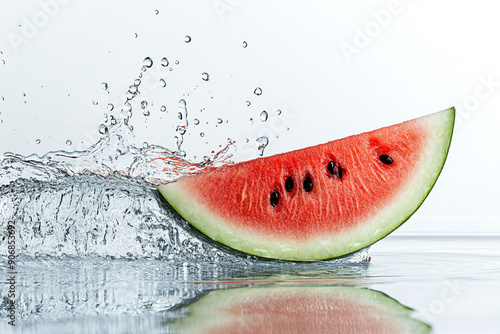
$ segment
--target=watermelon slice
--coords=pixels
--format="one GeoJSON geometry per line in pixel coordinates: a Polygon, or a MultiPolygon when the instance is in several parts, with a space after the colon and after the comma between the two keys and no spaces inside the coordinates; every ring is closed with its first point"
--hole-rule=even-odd
{"type": "Polygon", "coordinates": [[[411,317],[412,310],[402,305],[395,300],[380,292],[364,288],[341,286],[323,286],[319,287],[305,286],[274,286],[262,288],[237,288],[212,291],[195,302],[181,309],[185,316],[169,322],[173,331],[184,333],[348,333],[428,333],[432,330],[430,326],[411,317]]]}
{"type": "Polygon", "coordinates": [[[437,179],[446,159],[452,135],[455,116],[454,107],[446,110],[399,124],[315,146],[273,156],[225,166],[159,186],[159,190],[170,205],[189,223],[211,239],[244,253],[266,258],[300,261],[320,260],[344,256],[365,248],[389,234],[409,218],[418,208],[427,196],[437,179]]]}

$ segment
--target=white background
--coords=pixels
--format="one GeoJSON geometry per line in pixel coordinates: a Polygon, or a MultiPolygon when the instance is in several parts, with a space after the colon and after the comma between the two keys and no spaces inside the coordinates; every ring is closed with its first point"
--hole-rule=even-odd
{"type": "Polygon", "coordinates": [[[174,149],[177,103],[183,97],[187,102],[190,126],[183,146],[191,160],[216,151],[230,138],[236,141],[238,149],[234,160],[247,160],[258,156],[253,141],[263,133],[271,138],[264,155],[287,151],[374,129],[456,106],[458,111],[457,124],[448,161],[432,193],[405,229],[410,230],[499,230],[500,220],[500,149],[499,121],[500,91],[499,3],[493,0],[468,2],[446,1],[275,1],[253,0],[167,1],[63,1],[49,0],[9,2],[1,0],[0,20],[0,152],[33,153],[43,154],[47,151],[85,149],[99,139],[98,126],[102,123],[107,104],[114,103],[116,113],[125,93],[139,73],[144,57],[151,57],[154,63],[147,76],[149,83],[135,101],[147,100],[151,116],[145,117],[136,104],[132,121],[138,145],[145,141],[174,149]],[[163,57],[168,57],[172,71],[158,65],[163,57]],[[258,120],[262,109],[270,113],[266,123],[258,120]],[[157,86],[158,78],[165,78],[167,88],[157,86]],[[201,79],[202,72],[209,72],[210,80],[206,82],[201,79]],[[256,87],[262,87],[262,96],[256,96],[253,92],[256,87]],[[193,126],[193,118],[200,118],[201,125],[193,126]],[[170,113],[158,111],[163,103],[170,113]],[[192,38],[190,44],[184,41],[186,34],[192,38]],[[100,85],[107,82],[109,94],[100,85]],[[277,108],[284,112],[276,116],[277,108]]]}

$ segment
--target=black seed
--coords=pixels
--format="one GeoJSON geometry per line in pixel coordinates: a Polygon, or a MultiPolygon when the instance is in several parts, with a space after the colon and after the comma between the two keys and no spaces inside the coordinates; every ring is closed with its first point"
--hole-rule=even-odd
{"type": "Polygon", "coordinates": [[[327,166],[328,171],[331,175],[336,176],[340,179],[341,177],[342,179],[342,168],[340,165],[340,163],[336,163],[332,161],[330,161],[327,166]]]}
{"type": "Polygon", "coordinates": [[[380,155],[379,158],[381,162],[387,165],[389,165],[393,163],[393,159],[390,156],[386,155],[380,155]]]}
{"type": "Polygon", "coordinates": [[[276,207],[278,205],[279,199],[279,193],[277,191],[273,191],[270,196],[270,204],[274,207],[276,207]]]}
{"type": "Polygon", "coordinates": [[[335,175],[336,174],[335,171],[335,163],[332,161],[330,161],[327,166],[327,168],[329,172],[331,175],[335,175]]]}
{"type": "Polygon", "coordinates": [[[294,182],[292,177],[290,176],[286,179],[285,186],[285,190],[288,192],[292,191],[294,186],[294,182]]]}
{"type": "Polygon", "coordinates": [[[313,183],[311,178],[309,176],[305,178],[303,185],[305,191],[308,192],[312,191],[313,187],[313,183]]]}

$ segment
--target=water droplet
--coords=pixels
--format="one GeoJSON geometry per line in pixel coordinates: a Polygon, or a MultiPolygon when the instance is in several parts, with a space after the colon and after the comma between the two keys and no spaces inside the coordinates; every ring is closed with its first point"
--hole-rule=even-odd
{"type": "Polygon", "coordinates": [[[154,11],[156,16],[157,15],[159,14],[159,10],[156,10],[154,11]]]}
{"type": "Polygon", "coordinates": [[[111,115],[110,118],[110,122],[112,125],[116,125],[117,123],[116,119],[114,118],[115,117],[111,115]]]}
{"type": "Polygon", "coordinates": [[[106,82],[102,82],[101,84],[101,88],[104,90],[107,90],[108,88],[108,84],[106,82]]]}
{"type": "Polygon", "coordinates": [[[159,82],[160,86],[164,88],[165,86],[166,88],[166,83],[164,79],[163,78],[159,80],[159,82]]]}
{"type": "Polygon", "coordinates": [[[242,46],[244,48],[246,48],[248,44],[247,43],[246,41],[243,41],[242,46]]]}
{"type": "Polygon", "coordinates": [[[126,95],[126,97],[128,101],[133,99],[133,98],[137,95],[130,92],[127,92],[126,95]]]}
{"type": "Polygon", "coordinates": [[[204,135],[204,132],[201,132],[200,135],[202,137],[204,137],[205,133],[204,135]]]}
{"type": "Polygon", "coordinates": [[[188,126],[187,115],[188,111],[187,110],[186,100],[182,99],[180,100],[179,101],[179,109],[178,116],[179,122],[176,129],[177,136],[176,134],[175,139],[177,146],[177,150],[176,154],[182,153],[184,151],[181,151],[181,146],[183,142],[183,135],[184,135],[186,131],[188,126]]]}
{"type": "Polygon", "coordinates": [[[279,115],[281,115],[282,112],[279,108],[277,111],[276,109],[276,114],[279,115]]]}
{"type": "Polygon", "coordinates": [[[26,97],[26,93],[22,93],[22,96],[25,97],[26,97]]]}
{"type": "Polygon", "coordinates": [[[142,109],[146,108],[148,104],[147,101],[146,102],[145,100],[141,102],[141,107],[142,109]]]}
{"type": "Polygon", "coordinates": [[[110,112],[111,111],[114,109],[114,105],[112,103],[108,103],[107,108],[110,112]]]}
{"type": "Polygon", "coordinates": [[[209,74],[205,72],[203,72],[202,75],[202,80],[207,81],[209,80],[209,74]]]}
{"type": "Polygon", "coordinates": [[[96,101],[92,101],[93,105],[98,105],[98,102],[96,101]]]}
{"type": "Polygon", "coordinates": [[[150,116],[150,111],[147,109],[143,109],[143,115],[146,116],[150,116]]]}
{"type": "Polygon", "coordinates": [[[163,57],[161,61],[161,65],[164,67],[167,67],[169,64],[169,62],[167,58],[165,57],[163,57]]]}
{"type": "Polygon", "coordinates": [[[131,85],[133,86],[129,86],[129,88],[128,92],[129,92],[135,95],[136,93],[137,95],[138,90],[137,85],[131,85]]]}
{"type": "Polygon", "coordinates": [[[218,118],[217,121],[218,124],[220,124],[224,121],[220,118],[218,118]]]}
{"type": "Polygon", "coordinates": [[[132,105],[128,102],[124,104],[122,110],[123,111],[128,112],[132,110],[132,105]]]}
{"type": "Polygon", "coordinates": [[[108,128],[103,124],[102,123],[99,127],[98,131],[100,132],[98,133],[105,134],[108,132],[108,128]]]}
{"type": "Polygon", "coordinates": [[[143,66],[147,68],[150,68],[153,64],[153,62],[151,58],[150,57],[146,57],[143,62],[143,66]]]}
{"type": "Polygon", "coordinates": [[[200,123],[198,119],[195,118],[193,121],[194,125],[198,125],[200,123]]]}
{"type": "Polygon", "coordinates": [[[36,139],[35,142],[36,144],[40,144],[41,142],[41,140],[40,139],[36,139]]]}
{"type": "Polygon", "coordinates": [[[247,107],[248,106],[252,105],[251,104],[251,103],[248,99],[246,102],[247,107]]]}
{"type": "Polygon", "coordinates": [[[187,43],[191,42],[191,37],[188,35],[187,34],[184,38],[184,41],[187,43]]]}
{"type": "Polygon", "coordinates": [[[254,94],[259,96],[260,95],[262,94],[262,89],[259,87],[258,87],[254,90],[254,94]]]}
{"type": "Polygon", "coordinates": [[[250,125],[253,125],[254,121],[253,118],[251,118],[249,119],[250,125]]]}
{"type": "Polygon", "coordinates": [[[149,144],[146,142],[144,142],[142,146],[144,150],[145,149],[148,149],[149,148],[149,144]]]}
{"type": "Polygon", "coordinates": [[[133,84],[136,88],[137,90],[137,88],[141,83],[141,79],[135,79],[134,82],[134,84],[133,84]]]}
{"type": "Polygon", "coordinates": [[[264,150],[267,146],[269,142],[268,138],[265,136],[263,136],[256,139],[257,150],[258,149],[259,151],[259,155],[262,156],[264,152],[264,150]]]}
{"type": "Polygon", "coordinates": [[[268,113],[266,111],[262,111],[260,115],[260,118],[262,122],[263,122],[267,121],[268,117],[268,113]]]}
{"type": "Polygon", "coordinates": [[[179,60],[175,60],[175,64],[178,65],[179,64],[179,60]]]}
{"type": "Polygon", "coordinates": [[[161,113],[162,112],[165,112],[166,110],[165,104],[164,106],[163,104],[160,108],[161,113]]]}
{"type": "Polygon", "coordinates": [[[71,140],[67,140],[66,143],[66,145],[71,146],[72,145],[72,141],[71,140]]]}

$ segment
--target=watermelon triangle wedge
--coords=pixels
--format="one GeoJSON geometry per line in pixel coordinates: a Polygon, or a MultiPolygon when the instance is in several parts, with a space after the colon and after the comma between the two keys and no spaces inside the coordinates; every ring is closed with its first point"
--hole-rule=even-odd
{"type": "Polygon", "coordinates": [[[198,174],[159,186],[159,191],[170,205],[188,222],[210,239],[241,252],[265,258],[299,261],[312,261],[342,257],[363,249],[388,235],[409,218],[420,206],[434,185],[444,165],[451,141],[455,117],[454,107],[433,114],[369,132],[290,152],[206,170],[198,174]]]}

